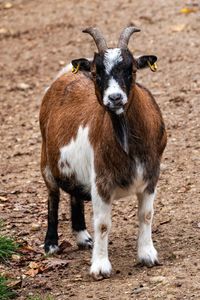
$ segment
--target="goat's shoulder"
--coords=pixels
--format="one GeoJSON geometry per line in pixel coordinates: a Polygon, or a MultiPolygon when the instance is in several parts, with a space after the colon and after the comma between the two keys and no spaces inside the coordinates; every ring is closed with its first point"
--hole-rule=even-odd
{"type": "Polygon", "coordinates": [[[158,148],[157,149],[161,155],[167,143],[167,138],[164,121],[159,107],[155,99],[150,91],[145,87],[141,84],[137,83],[134,90],[134,106],[135,112],[138,117],[139,123],[139,128],[142,128],[144,138],[146,134],[146,139],[154,141],[158,148]]]}

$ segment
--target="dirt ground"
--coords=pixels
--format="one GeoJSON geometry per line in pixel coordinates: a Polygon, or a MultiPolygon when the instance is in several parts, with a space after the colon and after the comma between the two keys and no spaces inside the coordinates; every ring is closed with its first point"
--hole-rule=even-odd
{"type": "MultiPolygon", "coordinates": [[[[200,187],[198,183],[200,168],[200,122],[199,118],[200,108],[199,96],[200,90],[200,73],[199,62],[200,40],[200,8],[198,1],[158,0],[147,1],[143,0],[92,1],[86,0],[51,0],[47,1],[31,0],[17,0],[13,1],[0,1],[0,141],[0,211],[0,218],[4,220],[3,233],[12,236],[17,240],[26,242],[36,251],[28,254],[20,261],[12,261],[10,265],[0,265],[0,271],[16,279],[21,277],[22,281],[17,291],[20,299],[27,299],[29,295],[41,294],[43,298],[47,295],[52,295],[54,299],[172,299],[200,299],[200,218],[199,207],[200,187]],[[60,214],[60,242],[68,240],[70,244],[58,257],[68,262],[67,266],[55,267],[33,277],[25,274],[31,261],[39,262],[43,260],[43,242],[46,229],[47,203],[47,193],[41,177],[39,167],[41,139],[38,121],[40,102],[45,90],[62,66],[74,58],[92,56],[95,47],[91,38],[80,31],[88,26],[96,25],[103,31],[111,46],[115,46],[121,29],[131,22],[143,30],[131,39],[130,48],[135,55],[144,54],[155,54],[159,57],[157,73],[146,70],[138,72],[138,80],[149,88],[155,96],[162,110],[168,133],[168,144],[163,158],[154,218],[153,237],[162,265],[152,268],[140,267],[136,265],[137,216],[137,203],[135,198],[122,199],[113,203],[113,223],[109,249],[113,270],[112,278],[95,283],[88,275],[91,255],[90,251],[78,251],[70,227],[70,218],[67,195],[62,195],[60,214]],[[183,7],[193,4],[194,12],[187,14],[179,12],[183,7]]],[[[89,230],[92,232],[92,221],[91,202],[86,204],[86,217],[89,230]]]]}

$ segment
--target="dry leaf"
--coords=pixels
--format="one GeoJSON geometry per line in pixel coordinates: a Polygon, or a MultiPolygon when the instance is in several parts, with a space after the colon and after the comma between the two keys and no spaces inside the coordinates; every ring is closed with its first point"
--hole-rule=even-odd
{"type": "Polygon", "coordinates": [[[67,266],[69,262],[68,260],[64,260],[57,258],[53,258],[53,257],[48,259],[42,262],[46,264],[46,265],[44,269],[45,271],[48,270],[58,268],[67,266]]]}
{"type": "Polygon", "coordinates": [[[7,286],[13,289],[17,289],[21,288],[22,284],[22,279],[15,279],[17,280],[12,280],[7,283],[7,286]]]}
{"type": "Polygon", "coordinates": [[[39,269],[30,269],[24,273],[26,274],[24,275],[27,275],[31,277],[35,277],[39,272],[39,269]]]}
{"type": "Polygon", "coordinates": [[[31,263],[30,261],[29,267],[32,269],[36,269],[40,268],[40,264],[37,263],[33,261],[31,263]]]}
{"type": "Polygon", "coordinates": [[[58,254],[64,253],[63,252],[64,250],[69,247],[72,247],[71,243],[67,242],[69,241],[64,241],[59,245],[59,249],[58,254]]]}
{"type": "Polygon", "coordinates": [[[195,12],[197,12],[197,8],[194,8],[190,7],[192,8],[186,7],[183,8],[179,11],[184,14],[189,14],[195,12]]]}

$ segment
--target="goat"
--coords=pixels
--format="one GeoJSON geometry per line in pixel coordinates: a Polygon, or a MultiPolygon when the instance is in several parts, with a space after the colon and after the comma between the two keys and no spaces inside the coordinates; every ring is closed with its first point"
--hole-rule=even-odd
{"type": "Polygon", "coordinates": [[[152,266],[158,263],[157,252],[153,245],[151,229],[153,214],[153,204],[156,192],[156,187],[159,176],[161,157],[167,141],[165,128],[161,112],[152,95],[146,88],[136,82],[136,74],[137,70],[153,65],[157,59],[153,54],[134,58],[127,46],[131,35],[141,30],[131,26],[124,29],[120,36],[117,48],[109,48],[101,32],[96,28],[87,28],[84,32],[92,36],[98,49],[92,60],[82,58],[73,60],[72,65],[78,74],[67,72],[54,81],[44,96],[41,106],[40,115],[40,125],[42,137],[41,166],[41,171],[48,190],[48,227],[45,239],[45,252],[50,253],[58,252],[58,216],[59,192],[61,188],[70,195],[72,227],[77,239],[78,247],[93,248],[90,274],[97,280],[110,277],[112,268],[108,256],[108,237],[111,227],[111,206],[113,200],[126,195],[137,194],[138,201],[139,232],[137,246],[137,254],[138,260],[142,265],[152,266]],[[92,198],[94,225],[94,245],[91,237],[86,229],[84,214],[84,202],[92,198]]]}

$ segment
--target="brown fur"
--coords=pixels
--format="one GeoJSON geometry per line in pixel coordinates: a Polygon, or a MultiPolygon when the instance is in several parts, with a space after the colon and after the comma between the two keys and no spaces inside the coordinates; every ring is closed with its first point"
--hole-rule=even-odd
{"type": "Polygon", "coordinates": [[[97,185],[99,193],[103,199],[108,201],[112,192],[116,186],[126,187],[131,183],[135,173],[135,157],[139,158],[145,164],[146,170],[145,176],[149,183],[148,187],[149,191],[153,190],[158,179],[160,159],[166,144],[166,134],[161,114],[158,107],[149,91],[135,83],[126,109],[126,114],[130,130],[129,145],[130,143],[130,154],[128,155],[122,150],[117,142],[114,134],[111,120],[109,114],[99,103],[95,94],[95,90],[93,81],[81,72],[77,74],[67,73],[55,81],[45,95],[41,106],[40,117],[40,123],[43,141],[42,148],[41,167],[42,171],[48,163],[53,175],[56,179],[60,177],[58,166],[59,154],[59,149],[68,143],[76,134],[80,125],[85,126],[86,124],[90,127],[89,138],[94,150],[95,169],[97,177],[97,185]]]}

